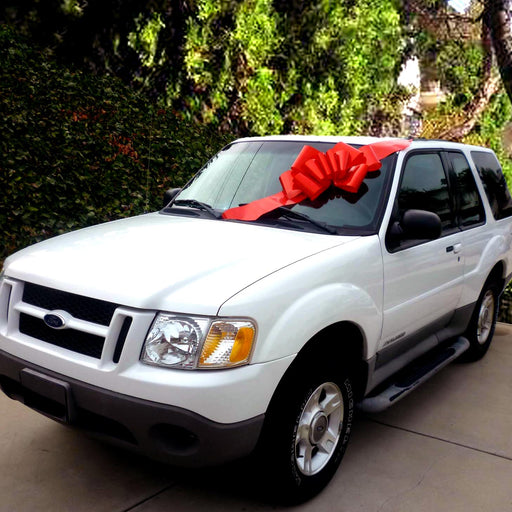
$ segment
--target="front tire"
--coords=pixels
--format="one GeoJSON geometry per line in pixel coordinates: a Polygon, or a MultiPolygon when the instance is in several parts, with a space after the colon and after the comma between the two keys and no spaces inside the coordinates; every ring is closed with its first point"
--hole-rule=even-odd
{"type": "Polygon", "coordinates": [[[499,298],[499,285],[492,281],[485,284],[477,302],[472,318],[466,331],[465,336],[470,342],[470,347],[463,355],[463,360],[470,362],[479,360],[485,355],[492,341],[495,329],[498,314],[499,298]]]}
{"type": "Polygon", "coordinates": [[[351,379],[347,376],[339,375],[332,371],[318,372],[313,376],[308,376],[308,368],[300,372],[293,372],[285,377],[286,381],[279,389],[269,408],[258,452],[260,469],[267,477],[267,489],[273,501],[289,504],[301,503],[311,498],[325,487],[337,470],[345,451],[351,432],[354,410],[354,403],[351,379]]]}

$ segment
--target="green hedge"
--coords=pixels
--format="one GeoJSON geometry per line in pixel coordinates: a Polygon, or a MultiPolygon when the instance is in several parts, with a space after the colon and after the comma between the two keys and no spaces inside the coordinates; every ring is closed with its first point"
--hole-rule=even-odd
{"type": "Polygon", "coordinates": [[[9,253],[32,243],[73,229],[160,208],[164,190],[170,187],[182,186],[214,152],[228,142],[227,138],[207,128],[187,123],[175,112],[159,109],[116,79],[76,72],[57,66],[50,56],[32,48],[10,29],[0,25],[0,188],[0,263],[9,253]]]}

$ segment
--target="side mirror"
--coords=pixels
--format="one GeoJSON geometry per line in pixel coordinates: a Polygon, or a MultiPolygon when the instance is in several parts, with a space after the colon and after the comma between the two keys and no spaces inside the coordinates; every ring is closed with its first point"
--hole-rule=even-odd
{"type": "Polygon", "coordinates": [[[440,237],[442,230],[442,226],[440,218],[437,214],[429,211],[411,209],[405,211],[402,219],[399,225],[402,231],[401,236],[402,239],[417,240],[433,240],[440,237]]]}
{"type": "Polygon", "coordinates": [[[173,189],[169,189],[164,193],[163,202],[163,207],[166,207],[182,189],[183,188],[171,188],[173,189]]]}

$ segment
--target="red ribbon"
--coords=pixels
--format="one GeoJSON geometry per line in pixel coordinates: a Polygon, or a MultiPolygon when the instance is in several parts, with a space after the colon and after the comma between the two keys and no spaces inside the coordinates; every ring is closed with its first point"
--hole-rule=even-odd
{"type": "Polygon", "coordinates": [[[399,140],[374,142],[357,149],[342,142],[338,143],[325,153],[306,145],[302,149],[291,168],[279,177],[283,190],[276,194],[254,201],[243,206],[228,209],[223,214],[223,218],[252,221],[269,212],[279,207],[299,203],[308,198],[313,201],[332,185],[336,187],[355,194],[359,189],[368,172],[376,171],[381,168],[382,164],[381,160],[393,153],[407,148],[411,141],[399,140]]]}

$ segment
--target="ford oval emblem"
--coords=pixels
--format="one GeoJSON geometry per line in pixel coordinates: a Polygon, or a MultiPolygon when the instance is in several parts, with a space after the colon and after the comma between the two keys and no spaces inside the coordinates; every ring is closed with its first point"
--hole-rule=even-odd
{"type": "Polygon", "coordinates": [[[65,319],[60,315],[53,313],[47,313],[43,318],[44,321],[47,326],[52,328],[55,329],[60,329],[65,327],[65,319]]]}

